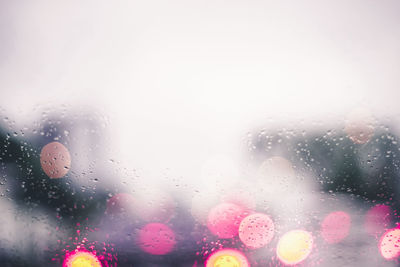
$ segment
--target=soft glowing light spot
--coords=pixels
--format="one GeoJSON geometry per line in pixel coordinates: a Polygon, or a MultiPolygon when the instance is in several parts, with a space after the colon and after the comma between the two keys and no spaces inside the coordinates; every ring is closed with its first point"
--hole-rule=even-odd
{"type": "Polygon", "coordinates": [[[257,213],[248,216],[244,218],[240,224],[239,229],[239,238],[247,247],[252,248],[260,248],[268,244],[272,239],[274,235],[274,224],[271,218],[265,214],[257,213]]]}
{"type": "Polygon", "coordinates": [[[53,178],[60,178],[66,175],[70,169],[71,163],[71,159],[70,154],[67,148],[62,144],[58,142],[51,142],[43,147],[41,151],[40,158],[41,167],[48,177],[53,178]]]}
{"type": "Polygon", "coordinates": [[[66,258],[63,265],[65,267],[100,267],[102,266],[100,262],[97,257],[93,254],[89,252],[80,251],[69,255],[66,258]]]}
{"type": "Polygon", "coordinates": [[[397,258],[400,256],[400,228],[395,228],[397,229],[392,229],[386,232],[381,238],[379,245],[379,247],[381,254],[384,258],[389,260],[397,258]]]}
{"type": "Polygon", "coordinates": [[[217,267],[239,267],[240,265],[239,261],[236,257],[229,255],[221,255],[223,256],[219,256],[215,261],[214,266],[217,267]]]}
{"type": "Polygon", "coordinates": [[[248,215],[247,210],[238,205],[231,203],[221,203],[215,207],[211,210],[208,216],[208,221],[207,225],[210,231],[215,235],[221,238],[231,238],[235,237],[238,233],[239,226],[242,219],[248,215]]]}
{"type": "Polygon", "coordinates": [[[106,214],[110,215],[125,214],[131,214],[135,211],[133,209],[135,201],[132,195],[125,193],[120,193],[111,197],[107,202],[106,214]]]}
{"type": "Polygon", "coordinates": [[[313,244],[313,239],[312,234],[308,232],[303,230],[295,230],[288,232],[280,238],[277,248],[277,256],[284,264],[289,265],[297,264],[301,262],[307,258],[311,252],[313,244]]]}
{"type": "Polygon", "coordinates": [[[391,209],[389,206],[385,205],[377,205],[373,207],[367,212],[365,219],[365,230],[366,230],[368,234],[375,236],[379,235],[385,231],[389,226],[391,222],[391,209]]]}
{"type": "Polygon", "coordinates": [[[244,254],[237,250],[231,249],[222,249],[217,251],[210,255],[206,262],[206,267],[250,267],[250,266],[247,259],[244,254]]]}
{"type": "Polygon", "coordinates": [[[321,233],[323,238],[326,242],[331,244],[339,242],[348,236],[350,229],[351,221],[350,216],[345,212],[341,211],[337,211],[329,214],[325,217],[321,224],[321,233]]]}
{"type": "Polygon", "coordinates": [[[357,144],[363,144],[369,141],[372,136],[373,136],[374,132],[374,120],[368,109],[359,108],[352,111],[348,116],[346,121],[345,130],[350,140],[357,144]]]}
{"type": "Polygon", "coordinates": [[[155,255],[162,255],[170,253],[173,249],[176,242],[175,239],[175,235],[173,231],[166,225],[161,223],[149,223],[142,228],[139,232],[138,239],[138,244],[143,251],[155,255]]]}

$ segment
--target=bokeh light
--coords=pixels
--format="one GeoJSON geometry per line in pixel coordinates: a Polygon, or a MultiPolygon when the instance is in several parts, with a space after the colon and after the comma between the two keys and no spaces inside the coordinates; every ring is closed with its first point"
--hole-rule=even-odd
{"type": "Polygon", "coordinates": [[[206,261],[206,267],[250,267],[250,265],[245,255],[241,252],[237,250],[233,249],[222,249],[215,252],[209,256],[209,257],[206,261]]]}
{"type": "Polygon", "coordinates": [[[67,255],[64,261],[63,266],[64,267],[102,267],[102,266],[99,260],[96,256],[95,254],[85,251],[78,251],[67,255]]]}
{"type": "Polygon", "coordinates": [[[303,261],[308,257],[312,250],[313,244],[313,239],[312,234],[308,232],[303,230],[293,230],[288,232],[282,236],[278,243],[277,250],[277,256],[281,262],[287,265],[292,265],[297,264],[303,261]]]}
{"type": "Polygon", "coordinates": [[[375,236],[379,235],[385,231],[389,226],[391,222],[391,209],[389,206],[380,204],[371,208],[367,213],[365,219],[365,229],[367,233],[373,236],[375,236]]]}
{"type": "Polygon", "coordinates": [[[67,148],[62,144],[58,142],[51,142],[43,147],[41,151],[40,158],[41,167],[48,177],[53,178],[61,178],[67,174],[71,166],[71,159],[70,154],[67,148]]]}
{"type": "Polygon", "coordinates": [[[390,230],[383,234],[379,243],[379,247],[381,255],[385,258],[385,259],[390,260],[398,258],[400,255],[400,230],[399,228],[395,228],[390,230]]]}
{"type": "Polygon", "coordinates": [[[192,196],[191,205],[191,211],[190,209],[191,214],[196,220],[198,222],[204,225],[208,224],[207,223],[208,216],[209,212],[213,207],[219,203],[218,190],[214,188],[203,187],[197,192],[192,196]]]}
{"type": "Polygon", "coordinates": [[[351,219],[348,213],[341,211],[334,211],[336,212],[329,213],[324,219],[321,224],[321,234],[324,240],[328,243],[332,244],[337,243],[341,241],[348,236],[350,229],[351,223],[351,219]]]}
{"type": "Polygon", "coordinates": [[[207,225],[210,231],[215,235],[221,238],[232,238],[237,236],[240,223],[244,217],[248,216],[248,211],[244,208],[238,205],[231,203],[221,203],[215,207],[211,210],[208,216],[208,221],[207,225]]]}
{"type": "Polygon", "coordinates": [[[240,224],[239,229],[239,238],[247,247],[257,249],[255,248],[260,248],[266,246],[272,239],[274,235],[274,224],[272,220],[268,215],[259,213],[255,213],[248,216],[244,218],[240,224]]]}
{"type": "Polygon", "coordinates": [[[170,253],[173,249],[176,243],[175,236],[174,232],[167,225],[160,223],[149,223],[142,228],[139,232],[138,237],[138,244],[143,251],[150,254],[157,255],[164,255],[170,253]]]}

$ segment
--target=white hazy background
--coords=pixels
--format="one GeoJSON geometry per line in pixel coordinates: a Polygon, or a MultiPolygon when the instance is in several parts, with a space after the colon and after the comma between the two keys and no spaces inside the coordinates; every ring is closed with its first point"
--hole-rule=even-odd
{"type": "Polygon", "coordinates": [[[166,167],[183,176],[198,169],[210,156],[221,153],[233,155],[237,152],[241,137],[267,119],[278,121],[286,119],[325,118],[335,114],[344,114],[356,106],[367,106],[376,114],[398,118],[400,93],[400,1],[353,0],[349,1],[260,1],[256,0],[204,1],[114,1],[94,0],[80,1],[28,0],[14,1],[0,0],[0,105],[6,114],[19,126],[27,124],[41,115],[37,111],[43,106],[67,104],[72,107],[88,106],[108,116],[113,155],[122,165],[142,169],[157,176],[166,167]]]}

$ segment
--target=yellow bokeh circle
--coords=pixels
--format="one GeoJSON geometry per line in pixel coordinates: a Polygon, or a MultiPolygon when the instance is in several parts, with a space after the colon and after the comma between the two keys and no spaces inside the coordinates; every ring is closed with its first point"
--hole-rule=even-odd
{"type": "Polygon", "coordinates": [[[88,252],[83,252],[81,251],[67,257],[64,267],[102,267],[101,263],[100,262],[97,257],[93,254],[88,252]]]}
{"type": "Polygon", "coordinates": [[[307,258],[311,252],[313,245],[313,239],[312,234],[308,232],[303,230],[293,230],[283,235],[279,241],[277,248],[277,255],[280,261],[287,265],[292,265],[297,264],[301,262],[307,258]]]}
{"type": "Polygon", "coordinates": [[[233,249],[222,249],[217,251],[210,255],[206,262],[206,267],[250,267],[250,266],[244,254],[237,250],[233,249]]]}

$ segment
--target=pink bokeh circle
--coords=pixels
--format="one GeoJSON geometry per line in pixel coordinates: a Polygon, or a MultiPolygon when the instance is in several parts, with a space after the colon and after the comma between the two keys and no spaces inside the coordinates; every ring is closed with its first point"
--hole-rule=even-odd
{"type": "Polygon", "coordinates": [[[350,229],[351,223],[351,219],[348,213],[341,211],[334,211],[336,212],[329,213],[324,219],[321,224],[321,234],[323,238],[327,243],[331,244],[338,243],[348,236],[350,229]]]}
{"type": "Polygon", "coordinates": [[[62,144],[58,142],[51,142],[43,147],[41,151],[40,158],[40,162],[42,169],[48,177],[53,178],[60,178],[66,175],[71,167],[71,157],[69,152],[67,148],[62,144]]]}
{"type": "Polygon", "coordinates": [[[389,230],[383,234],[380,240],[379,245],[379,249],[381,254],[384,258],[388,260],[392,260],[398,258],[400,255],[400,230],[399,228],[395,228],[389,230]]]}
{"type": "Polygon", "coordinates": [[[138,237],[138,245],[144,252],[155,255],[164,255],[170,253],[173,249],[176,243],[175,236],[174,232],[167,225],[160,223],[149,223],[144,226],[139,232],[138,237]]]}
{"type": "Polygon", "coordinates": [[[273,239],[274,235],[274,224],[272,220],[268,215],[260,213],[256,213],[248,216],[243,219],[240,224],[239,229],[239,238],[247,247],[255,249],[260,248],[265,246],[273,239]]]}
{"type": "Polygon", "coordinates": [[[208,218],[207,225],[209,229],[212,233],[220,238],[232,238],[238,235],[238,231],[240,223],[244,217],[245,217],[250,213],[246,209],[238,205],[231,203],[221,203],[213,208],[209,213],[208,218]]]}

